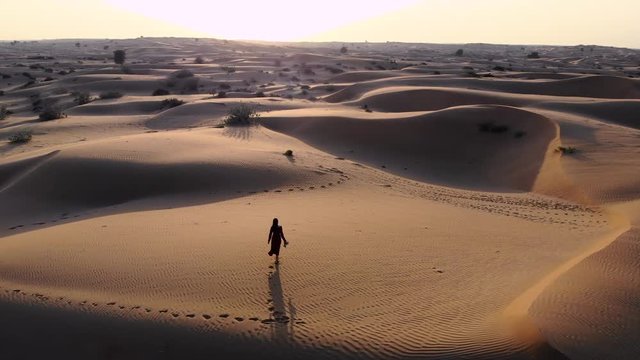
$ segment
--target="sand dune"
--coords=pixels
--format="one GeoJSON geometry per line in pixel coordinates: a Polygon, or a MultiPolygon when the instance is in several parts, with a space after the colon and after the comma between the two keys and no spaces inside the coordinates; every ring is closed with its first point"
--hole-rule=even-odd
{"type": "Polygon", "coordinates": [[[7,139],[23,130],[33,136],[27,143],[0,143],[0,308],[2,315],[0,358],[111,359],[391,359],[640,359],[636,329],[639,318],[638,227],[640,219],[640,153],[638,51],[603,47],[528,46],[525,51],[540,51],[542,59],[528,59],[523,47],[495,45],[253,43],[207,39],[142,38],[122,40],[64,40],[0,44],[0,105],[8,109],[0,123],[0,138],[7,139]],[[267,255],[266,237],[272,217],[280,217],[289,243],[278,266],[267,255]],[[259,113],[259,126],[221,126],[230,109],[245,103],[259,113]],[[58,105],[67,116],[47,122],[38,119],[44,105],[58,105]],[[78,105],[78,91],[94,96],[115,91],[123,96],[78,105]],[[111,51],[126,48],[126,66],[112,65],[111,51]],[[162,102],[171,97],[185,102],[173,108],[162,102]],[[160,87],[171,95],[151,96],[160,87]],[[464,46],[464,56],[453,55],[464,46]]]}
{"type": "Polygon", "coordinates": [[[304,116],[299,112],[272,112],[265,117],[265,126],[277,131],[284,132],[301,139],[312,145],[337,155],[351,158],[376,167],[384,166],[387,171],[426,181],[478,189],[531,190],[550,142],[555,135],[555,127],[552,122],[540,116],[514,108],[487,105],[483,106],[461,107],[405,118],[362,119],[336,116],[317,117],[308,115],[304,116]],[[504,132],[494,132],[496,127],[503,127],[504,132]]]}

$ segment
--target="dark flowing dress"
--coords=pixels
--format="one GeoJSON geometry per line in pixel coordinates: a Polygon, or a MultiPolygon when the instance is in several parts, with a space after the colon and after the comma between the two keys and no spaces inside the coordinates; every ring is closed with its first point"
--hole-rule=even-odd
{"type": "Polygon", "coordinates": [[[271,249],[268,254],[270,255],[268,256],[277,255],[279,256],[279,254],[282,238],[282,226],[278,226],[276,227],[272,227],[271,230],[271,249]]]}

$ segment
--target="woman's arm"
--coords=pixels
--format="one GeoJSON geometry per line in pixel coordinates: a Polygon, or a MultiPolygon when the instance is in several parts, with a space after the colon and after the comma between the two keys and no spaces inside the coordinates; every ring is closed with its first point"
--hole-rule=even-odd
{"type": "Polygon", "coordinates": [[[281,226],[280,230],[282,238],[285,244],[288,243],[285,237],[285,235],[282,227],[281,226]]]}
{"type": "Polygon", "coordinates": [[[268,240],[267,242],[269,245],[270,241],[270,240],[272,236],[273,232],[273,228],[271,228],[268,236],[268,240]]]}

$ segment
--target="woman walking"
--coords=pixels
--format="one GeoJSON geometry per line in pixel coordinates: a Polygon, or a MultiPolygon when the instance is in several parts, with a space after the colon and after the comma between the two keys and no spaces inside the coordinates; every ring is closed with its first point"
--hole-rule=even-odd
{"type": "Polygon", "coordinates": [[[279,255],[281,243],[283,240],[285,248],[288,244],[283,232],[282,226],[279,226],[277,218],[274,218],[272,226],[271,226],[268,238],[268,244],[271,243],[271,249],[267,255],[271,256],[275,254],[276,258],[275,264],[279,264],[279,255]]]}

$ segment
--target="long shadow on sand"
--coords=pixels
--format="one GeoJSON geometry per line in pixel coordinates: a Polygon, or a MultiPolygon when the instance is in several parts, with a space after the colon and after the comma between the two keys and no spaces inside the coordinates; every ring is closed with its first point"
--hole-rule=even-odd
{"type": "Polygon", "coordinates": [[[269,306],[270,318],[275,322],[271,329],[272,329],[272,337],[274,341],[281,341],[294,340],[294,330],[296,319],[296,309],[291,298],[287,299],[287,303],[285,303],[285,297],[283,291],[280,275],[280,264],[274,264],[274,271],[268,275],[268,280],[269,290],[271,298],[271,302],[269,306]]]}

